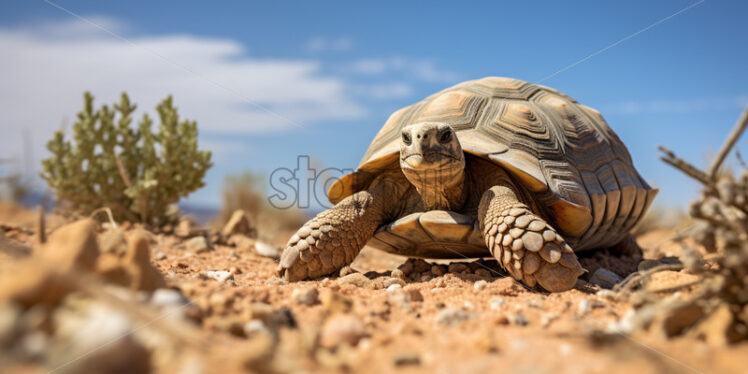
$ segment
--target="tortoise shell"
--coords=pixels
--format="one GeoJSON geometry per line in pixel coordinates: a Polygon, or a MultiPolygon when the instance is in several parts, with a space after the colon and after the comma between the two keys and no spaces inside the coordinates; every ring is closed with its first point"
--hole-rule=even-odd
{"type": "MultiPolygon", "coordinates": [[[[547,207],[547,214],[576,250],[609,246],[618,243],[644,214],[657,192],[644,181],[635,169],[628,150],[598,112],[553,89],[511,78],[489,77],[457,84],[392,114],[373,140],[356,171],[337,180],[328,191],[328,198],[335,203],[356,192],[367,188],[380,170],[399,168],[399,146],[401,130],[406,125],[423,122],[449,123],[454,129],[464,152],[490,161],[503,168],[536,197],[538,205],[547,207]]],[[[476,232],[477,224],[469,217],[452,212],[426,212],[412,214],[380,228],[370,245],[401,254],[403,246],[419,246],[421,252],[408,254],[426,257],[439,257],[440,241],[457,247],[464,255],[486,249],[482,239],[476,232]],[[388,236],[399,230],[399,240],[388,236]]]]}

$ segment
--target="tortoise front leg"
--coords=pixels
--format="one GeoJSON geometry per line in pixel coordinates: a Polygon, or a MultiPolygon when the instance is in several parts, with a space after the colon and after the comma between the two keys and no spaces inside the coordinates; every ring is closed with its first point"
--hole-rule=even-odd
{"type": "Polygon", "coordinates": [[[372,184],[369,190],[358,192],[342,200],[332,208],[322,212],[302,226],[291,238],[282,254],[278,269],[279,275],[290,281],[295,281],[328,275],[351,263],[380,226],[395,208],[404,189],[395,181],[381,179],[372,184]]]}
{"type": "Polygon", "coordinates": [[[560,292],[573,288],[577,279],[584,271],[571,248],[552,226],[532,212],[529,207],[520,201],[508,180],[505,184],[494,186],[483,194],[479,207],[479,218],[483,234],[488,248],[504,269],[514,277],[532,288],[537,283],[550,292],[560,292]]]}

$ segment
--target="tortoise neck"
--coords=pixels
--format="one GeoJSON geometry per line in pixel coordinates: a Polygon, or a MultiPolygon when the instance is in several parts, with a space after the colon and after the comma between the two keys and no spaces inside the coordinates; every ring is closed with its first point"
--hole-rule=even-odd
{"type": "Polygon", "coordinates": [[[442,210],[457,211],[461,209],[467,200],[467,189],[465,185],[465,169],[464,164],[459,167],[454,167],[442,169],[432,169],[420,170],[403,168],[404,175],[416,189],[422,200],[425,210],[442,210]]]}

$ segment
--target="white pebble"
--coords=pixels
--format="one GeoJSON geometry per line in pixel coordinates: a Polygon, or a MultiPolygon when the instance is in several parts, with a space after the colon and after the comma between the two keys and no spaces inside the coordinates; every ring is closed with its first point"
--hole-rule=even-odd
{"type": "Polygon", "coordinates": [[[495,310],[497,310],[501,308],[501,307],[504,303],[504,299],[500,297],[494,297],[489,301],[490,309],[495,310]]]}
{"type": "Polygon", "coordinates": [[[402,288],[402,286],[401,285],[397,283],[394,283],[392,284],[386,288],[386,291],[391,292],[402,288]]]}
{"type": "Polygon", "coordinates": [[[474,290],[478,291],[483,289],[487,286],[488,282],[484,280],[479,280],[474,283],[474,290]]]}
{"type": "Polygon", "coordinates": [[[207,270],[200,273],[203,278],[209,279],[213,279],[222,283],[234,279],[234,274],[228,271],[218,270],[207,270]]]}

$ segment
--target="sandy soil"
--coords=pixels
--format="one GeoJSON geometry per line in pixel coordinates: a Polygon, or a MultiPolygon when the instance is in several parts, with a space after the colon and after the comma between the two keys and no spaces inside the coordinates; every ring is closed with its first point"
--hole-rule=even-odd
{"type": "MultiPolygon", "coordinates": [[[[668,340],[660,331],[641,331],[631,334],[605,333],[609,326],[624,317],[632,307],[628,302],[612,300],[597,286],[583,280],[571,291],[555,294],[525,288],[505,275],[493,261],[465,261],[467,266],[454,266],[443,275],[435,275],[430,268],[403,281],[392,280],[390,274],[407,259],[365,248],[352,266],[353,271],[367,276],[336,277],[288,284],[275,276],[276,260],[258,255],[250,249],[215,244],[213,250],[197,253],[186,251],[183,238],[159,234],[151,247],[151,261],[164,276],[169,287],[181,290],[195,305],[191,316],[198,347],[175,359],[152,362],[157,372],[249,372],[462,373],[502,372],[507,373],[732,373],[745,372],[748,343],[719,348],[689,336],[668,340]],[[258,318],[277,328],[279,339],[267,350],[247,327],[247,323],[258,318]],[[205,276],[204,271],[229,271],[234,278],[222,282],[205,276]],[[276,315],[284,315],[284,321],[268,322],[261,312],[268,304],[276,315]],[[303,290],[316,289],[319,295],[308,305],[299,302],[303,290]]],[[[664,229],[638,238],[644,254],[604,252],[584,254],[581,263],[591,272],[602,266],[624,277],[635,270],[640,260],[678,255],[678,247],[669,241],[673,233],[664,229]]],[[[0,216],[7,237],[17,242],[33,243],[34,213],[1,207],[0,216]]],[[[30,363],[15,363],[6,369],[18,372],[47,372],[51,367],[30,363]]],[[[657,281],[676,283],[690,275],[672,272],[657,281]]],[[[8,270],[16,260],[11,256],[0,254],[0,272],[8,270]]],[[[278,235],[278,243],[285,241],[286,233],[278,235]]]]}

